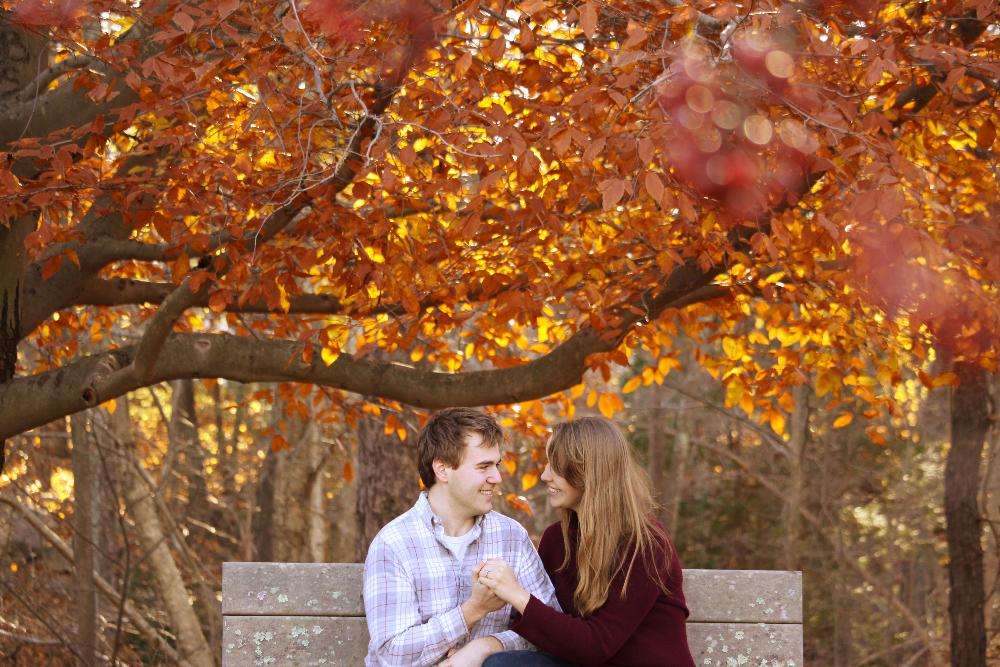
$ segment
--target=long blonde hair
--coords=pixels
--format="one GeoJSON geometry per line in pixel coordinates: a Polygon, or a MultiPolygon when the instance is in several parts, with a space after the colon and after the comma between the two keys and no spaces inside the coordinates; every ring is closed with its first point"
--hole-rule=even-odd
{"type": "Polygon", "coordinates": [[[648,568],[655,582],[664,593],[669,593],[663,574],[655,564],[661,556],[670,562],[672,555],[666,532],[653,518],[654,504],[647,475],[634,460],[630,444],[615,423],[600,417],[583,417],[556,425],[546,449],[551,469],[582,494],[575,510],[560,509],[562,532],[566,554],[560,570],[568,566],[571,556],[569,526],[574,510],[579,520],[579,539],[577,550],[578,581],[574,595],[575,607],[582,616],[588,616],[605,604],[610,593],[612,579],[623,569],[625,574],[621,595],[625,594],[636,561],[648,568]]]}

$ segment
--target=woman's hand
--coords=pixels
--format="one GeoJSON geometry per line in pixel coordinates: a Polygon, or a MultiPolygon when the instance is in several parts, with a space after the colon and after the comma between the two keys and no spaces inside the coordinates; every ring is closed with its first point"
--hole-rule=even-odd
{"type": "Polygon", "coordinates": [[[481,567],[479,575],[479,582],[491,590],[497,596],[513,606],[518,612],[523,613],[525,607],[530,599],[530,595],[520,584],[511,568],[501,559],[490,559],[481,567]]]}

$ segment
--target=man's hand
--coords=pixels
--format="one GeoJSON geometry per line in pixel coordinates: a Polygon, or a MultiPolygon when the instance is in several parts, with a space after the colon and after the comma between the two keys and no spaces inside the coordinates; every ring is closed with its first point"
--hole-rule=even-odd
{"type": "Polygon", "coordinates": [[[483,562],[472,571],[472,591],[470,597],[460,606],[467,625],[469,629],[488,613],[501,609],[507,603],[496,595],[487,587],[480,582],[480,574],[483,567],[483,562]]]}
{"type": "Polygon", "coordinates": [[[512,569],[501,559],[491,559],[479,568],[480,572],[479,582],[490,589],[493,593],[507,603],[511,604],[518,612],[523,613],[530,599],[530,594],[522,587],[512,569]]]}
{"type": "Polygon", "coordinates": [[[502,645],[496,637],[491,636],[473,640],[453,653],[437,666],[440,667],[480,667],[485,658],[503,649],[502,645]]]}

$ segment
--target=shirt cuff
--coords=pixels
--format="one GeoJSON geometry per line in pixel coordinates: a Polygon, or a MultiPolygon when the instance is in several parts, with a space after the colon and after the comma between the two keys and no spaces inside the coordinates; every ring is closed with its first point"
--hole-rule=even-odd
{"type": "Polygon", "coordinates": [[[492,635],[502,643],[503,651],[523,650],[532,648],[529,643],[512,630],[507,630],[492,635]]]}
{"type": "Polygon", "coordinates": [[[438,618],[446,641],[452,643],[469,634],[469,630],[460,605],[450,610],[441,614],[438,618]]]}

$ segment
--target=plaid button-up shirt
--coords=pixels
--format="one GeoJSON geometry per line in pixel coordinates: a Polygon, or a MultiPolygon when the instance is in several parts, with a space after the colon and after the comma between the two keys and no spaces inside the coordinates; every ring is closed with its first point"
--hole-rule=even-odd
{"type": "Polygon", "coordinates": [[[441,519],[434,515],[424,491],[411,509],[388,524],[379,532],[370,546],[365,563],[363,596],[370,637],[366,666],[397,666],[420,667],[438,664],[450,648],[460,646],[475,638],[495,636],[507,651],[533,647],[509,628],[514,611],[510,604],[486,615],[469,631],[459,606],[471,595],[473,569],[481,561],[495,557],[503,558],[513,570],[524,589],[547,604],[558,609],[553,587],[525,529],[513,519],[495,512],[479,517],[472,529],[474,537],[460,563],[439,539],[445,532],[441,519]]]}

